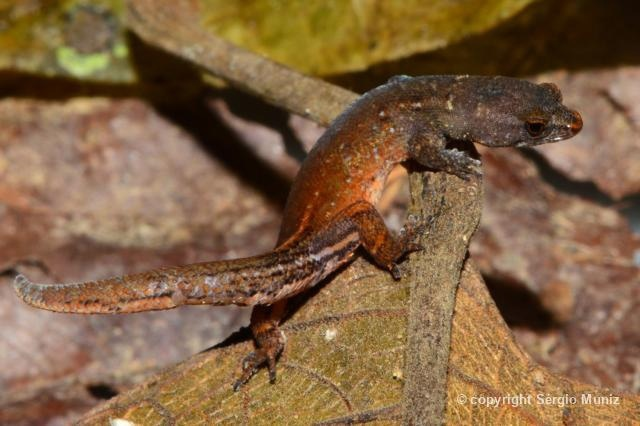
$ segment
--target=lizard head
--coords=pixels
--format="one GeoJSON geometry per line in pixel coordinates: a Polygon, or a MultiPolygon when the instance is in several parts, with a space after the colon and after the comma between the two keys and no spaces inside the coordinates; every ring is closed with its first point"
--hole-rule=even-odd
{"type": "Polygon", "coordinates": [[[459,79],[452,85],[447,99],[446,109],[452,113],[455,125],[450,127],[448,136],[454,139],[468,140],[490,146],[531,146],[558,141],[572,137],[582,129],[582,120],[579,113],[566,107],[562,102],[562,94],[556,85],[552,83],[535,84],[524,80],[505,77],[464,77],[459,79]]]}

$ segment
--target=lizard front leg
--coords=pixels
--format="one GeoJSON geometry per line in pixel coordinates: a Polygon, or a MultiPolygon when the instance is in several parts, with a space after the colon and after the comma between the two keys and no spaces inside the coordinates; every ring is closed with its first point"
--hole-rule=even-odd
{"type": "Polygon", "coordinates": [[[422,165],[432,169],[446,172],[467,180],[482,173],[481,165],[480,161],[470,156],[467,152],[453,148],[448,148],[446,138],[442,135],[430,130],[422,129],[413,134],[408,142],[408,146],[410,157],[422,165]]]}

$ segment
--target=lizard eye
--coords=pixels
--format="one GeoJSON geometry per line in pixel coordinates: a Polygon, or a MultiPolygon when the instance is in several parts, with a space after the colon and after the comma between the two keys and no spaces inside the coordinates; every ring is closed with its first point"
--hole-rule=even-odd
{"type": "Polygon", "coordinates": [[[525,122],[525,127],[528,134],[532,137],[539,137],[543,133],[546,128],[546,121],[539,119],[532,119],[525,122]]]}

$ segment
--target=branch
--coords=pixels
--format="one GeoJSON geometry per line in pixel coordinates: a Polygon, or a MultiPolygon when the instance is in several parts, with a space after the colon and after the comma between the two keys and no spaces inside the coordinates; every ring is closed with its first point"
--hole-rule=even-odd
{"type": "Polygon", "coordinates": [[[404,411],[406,424],[442,424],[446,398],[446,384],[450,345],[451,325],[457,287],[470,240],[479,222],[482,208],[482,184],[480,179],[468,182],[444,173],[430,174],[413,173],[410,178],[412,201],[411,211],[415,211],[423,218],[429,218],[430,228],[422,237],[421,243],[425,249],[410,260],[411,275],[408,321],[408,337],[405,366],[404,411]]]}
{"type": "Polygon", "coordinates": [[[126,22],[141,38],[151,44],[162,48],[197,65],[241,90],[252,94],[272,104],[326,126],[348,105],[358,98],[357,94],[315,78],[301,74],[285,66],[231,44],[207,32],[200,26],[196,2],[188,1],[168,1],[136,0],[127,3],[126,22]]]}

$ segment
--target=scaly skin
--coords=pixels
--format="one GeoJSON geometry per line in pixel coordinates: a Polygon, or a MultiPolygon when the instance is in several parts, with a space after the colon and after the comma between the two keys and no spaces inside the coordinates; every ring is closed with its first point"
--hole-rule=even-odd
{"type": "Polygon", "coordinates": [[[400,237],[390,233],[375,208],[388,174],[396,164],[411,160],[431,169],[444,171],[466,179],[481,172],[479,161],[470,157],[467,153],[448,146],[450,142],[460,143],[477,142],[491,147],[512,146],[530,146],[567,139],[581,130],[582,122],[579,114],[563,106],[560,92],[554,84],[535,84],[517,79],[502,77],[442,76],[409,77],[399,76],[362,96],[335,120],[306,158],[292,187],[286,206],[277,247],[268,254],[242,259],[202,263],[154,270],[142,273],[77,284],[47,285],[33,283],[21,275],[16,278],[15,287],[18,294],[25,302],[39,308],[62,312],[91,313],[121,313],[173,308],[184,304],[255,305],[251,323],[257,349],[245,358],[242,375],[234,386],[235,390],[247,381],[261,365],[268,364],[271,380],[275,380],[275,362],[284,345],[284,337],[277,327],[286,312],[286,299],[311,287],[352,258],[356,249],[362,246],[379,266],[390,271],[396,279],[400,278],[396,264],[403,255],[419,248],[411,242],[419,228],[412,223],[400,237]]]}

